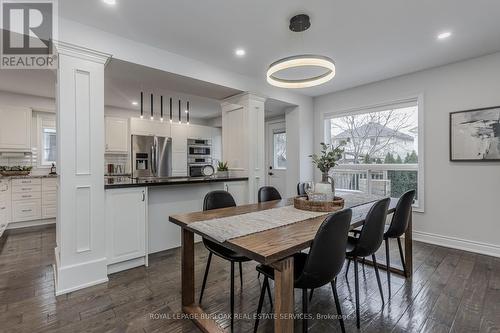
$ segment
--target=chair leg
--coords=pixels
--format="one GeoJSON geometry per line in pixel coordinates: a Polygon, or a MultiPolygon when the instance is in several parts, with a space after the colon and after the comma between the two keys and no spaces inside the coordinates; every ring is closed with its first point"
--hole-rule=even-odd
{"type": "Polygon", "coordinates": [[[354,263],[355,283],[355,295],[356,315],[356,325],[359,330],[360,327],[360,318],[359,299],[359,282],[358,269],[358,265],[357,258],[353,258],[354,263]]]}
{"type": "Polygon", "coordinates": [[[401,240],[398,236],[397,240],[400,254],[401,260],[401,261],[405,275],[405,276],[409,276],[407,274],[405,262],[404,257],[401,241],[401,240]]]}
{"type": "Polygon", "coordinates": [[[265,294],[265,292],[267,288],[265,287],[269,287],[268,280],[267,276],[266,278],[265,276],[264,281],[261,290],[256,317],[254,327],[254,333],[257,332],[258,327],[259,323],[259,315],[261,314],[262,310],[263,302],[265,294]]]}
{"type": "Polygon", "coordinates": [[[388,286],[389,298],[391,297],[391,289],[390,270],[390,263],[389,244],[389,238],[386,238],[385,241],[386,260],[386,269],[388,286]]]}
{"type": "Polygon", "coordinates": [[[234,262],[231,261],[231,271],[230,290],[230,311],[231,317],[230,316],[231,325],[230,323],[231,328],[231,332],[233,332],[234,324],[234,262]]]}
{"type": "Polygon", "coordinates": [[[261,273],[259,271],[258,273],[258,279],[260,279],[260,277],[261,273]]]}
{"type": "Polygon", "coordinates": [[[345,333],[345,329],[342,312],[339,300],[336,286],[337,280],[337,278],[335,278],[331,283],[332,290],[336,306],[336,307],[338,318],[341,328],[342,333],[345,333]]]}
{"type": "Polygon", "coordinates": [[[270,285],[268,278],[266,277],[267,282],[266,287],[268,294],[270,305],[271,309],[273,309],[273,305],[272,296],[271,292],[270,285]]]}
{"type": "Polygon", "coordinates": [[[348,274],[351,261],[351,260],[350,258],[346,259],[348,260],[347,266],[345,274],[345,278],[347,279],[348,278],[348,274]]]}
{"type": "Polygon", "coordinates": [[[380,278],[379,271],[376,260],[375,254],[372,254],[372,259],[376,275],[378,286],[380,293],[383,305],[385,303],[384,300],[383,292],[380,278]]]}
{"type": "Polygon", "coordinates": [[[203,280],[202,287],[199,299],[199,304],[201,304],[203,295],[205,288],[208,274],[211,262],[212,256],[212,252],[209,252],[209,255],[207,260],[206,267],[203,280]]]}
{"type": "Polygon", "coordinates": [[[243,282],[242,267],[242,262],[239,262],[239,266],[240,280],[240,284],[241,292],[243,287],[243,282]]]}
{"type": "Polygon", "coordinates": [[[308,327],[307,315],[308,313],[308,298],[307,289],[302,289],[302,296],[303,318],[302,322],[303,326],[302,327],[302,331],[303,333],[307,333],[308,327]]]}

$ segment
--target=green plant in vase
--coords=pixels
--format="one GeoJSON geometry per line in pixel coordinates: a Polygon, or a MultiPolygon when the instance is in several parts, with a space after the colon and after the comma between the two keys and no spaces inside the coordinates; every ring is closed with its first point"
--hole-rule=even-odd
{"type": "Polygon", "coordinates": [[[217,172],[220,177],[228,177],[228,173],[229,169],[228,166],[228,162],[219,161],[217,164],[217,172]]]}
{"type": "Polygon", "coordinates": [[[320,154],[313,154],[309,156],[312,158],[312,163],[321,171],[322,175],[322,180],[320,184],[316,184],[316,192],[327,194],[327,199],[333,200],[334,196],[334,180],[329,175],[329,171],[338,164],[338,162],[342,157],[344,150],[345,143],[343,140],[339,145],[335,147],[329,144],[325,144],[324,142],[320,143],[321,147],[321,151],[320,154]],[[329,183],[329,179],[331,180],[331,184],[329,183]]]}

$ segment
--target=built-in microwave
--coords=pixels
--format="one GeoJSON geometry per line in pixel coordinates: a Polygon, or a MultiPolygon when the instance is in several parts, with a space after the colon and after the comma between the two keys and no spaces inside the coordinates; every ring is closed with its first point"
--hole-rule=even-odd
{"type": "Polygon", "coordinates": [[[188,153],[188,157],[196,157],[200,156],[211,157],[212,153],[211,140],[209,139],[188,139],[187,142],[188,153]]]}

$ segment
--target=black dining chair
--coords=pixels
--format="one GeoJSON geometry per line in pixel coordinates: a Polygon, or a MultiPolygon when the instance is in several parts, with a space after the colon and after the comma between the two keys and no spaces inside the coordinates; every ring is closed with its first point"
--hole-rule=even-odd
{"type": "Polygon", "coordinates": [[[259,189],[258,194],[258,202],[264,202],[276,200],[281,200],[282,198],[278,190],[275,188],[271,186],[264,186],[259,189]]]}
{"type": "MultiPolygon", "coordinates": [[[[207,239],[203,238],[203,243],[209,252],[200,295],[199,302],[201,304],[207,280],[207,278],[211,262],[212,256],[214,254],[221,258],[231,262],[230,294],[231,329],[231,332],[233,330],[234,318],[234,264],[239,263],[240,280],[241,290],[243,287],[242,263],[252,260],[223,246],[207,239]]],[[[237,206],[230,192],[220,190],[210,192],[205,196],[203,206],[204,211],[222,208],[233,207],[237,206]]]]}
{"type": "Polygon", "coordinates": [[[386,227],[383,237],[385,242],[386,257],[387,275],[389,296],[391,295],[390,268],[389,241],[391,239],[397,239],[401,261],[405,275],[406,277],[407,275],[406,267],[400,237],[406,232],[412,213],[412,205],[416,194],[416,190],[410,190],[403,194],[398,201],[390,225],[386,227]]]}
{"type": "Polygon", "coordinates": [[[305,183],[298,183],[297,186],[297,192],[298,196],[301,196],[306,195],[305,187],[305,183]]]}
{"type": "Polygon", "coordinates": [[[384,299],[380,277],[375,255],[376,251],[380,248],[383,240],[385,222],[390,201],[390,197],[376,202],[370,209],[365,219],[365,222],[357,238],[349,236],[347,245],[346,256],[349,260],[346,275],[349,268],[350,261],[354,261],[355,285],[356,321],[357,328],[360,329],[359,293],[358,260],[359,258],[372,257],[373,264],[382,301],[384,304],[384,299]]]}
{"type": "MultiPolygon", "coordinates": [[[[294,288],[302,289],[303,323],[303,332],[307,332],[308,325],[306,315],[308,312],[308,299],[307,290],[321,287],[327,284],[331,285],[340,325],[343,333],[345,330],[341,309],[336,287],[336,278],[341,270],[345,260],[345,254],[347,243],[348,232],[352,215],[351,209],[346,209],[328,216],[319,228],[311,245],[309,253],[298,253],[294,255],[294,288]]],[[[257,331],[266,288],[270,279],[274,280],[274,269],[270,266],[262,265],[258,265],[256,269],[264,275],[265,279],[261,290],[254,330],[257,331]]]]}

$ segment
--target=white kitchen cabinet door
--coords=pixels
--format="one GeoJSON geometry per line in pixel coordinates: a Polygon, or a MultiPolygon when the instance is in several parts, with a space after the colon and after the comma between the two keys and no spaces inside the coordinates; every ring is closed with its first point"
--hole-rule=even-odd
{"type": "Polygon", "coordinates": [[[31,151],[31,128],[32,110],[28,108],[12,107],[0,107],[0,149],[11,151],[31,151]]]}
{"type": "Polygon", "coordinates": [[[185,124],[175,124],[175,123],[171,125],[172,148],[172,152],[174,153],[178,153],[182,152],[187,153],[187,136],[188,126],[185,124]]]}
{"type": "Polygon", "coordinates": [[[137,188],[130,188],[106,190],[106,241],[108,265],[146,256],[147,214],[147,189],[143,187],[137,188]]]}
{"type": "Polygon", "coordinates": [[[105,117],[105,149],[106,153],[127,153],[129,149],[129,140],[128,119],[111,117],[105,117]]]}
{"type": "Polygon", "coordinates": [[[171,124],[167,121],[161,121],[146,119],[135,118],[131,118],[131,135],[153,135],[167,137],[171,137],[171,124]]]}
{"type": "Polygon", "coordinates": [[[188,128],[188,138],[193,139],[211,139],[212,135],[212,127],[197,125],[189,125],[188,128]]]}
{"type": "Polygon", "coordinates": [[[224,183],[224,189],[232,195],[237,205],[244,205],[249,203],[248,196],[248,182],[246,181],[236,181],[234,182],[228,182],[224,183]]]}
{"type": "Polygon", "coordinates": [[[176,152],[172,153],[172,176],[180,176],[184,177],[187,176],[187,153],[185,152],[176,152]]]}

